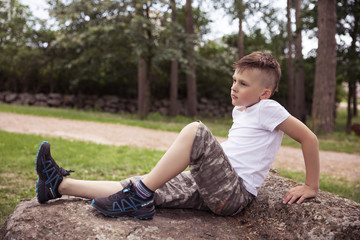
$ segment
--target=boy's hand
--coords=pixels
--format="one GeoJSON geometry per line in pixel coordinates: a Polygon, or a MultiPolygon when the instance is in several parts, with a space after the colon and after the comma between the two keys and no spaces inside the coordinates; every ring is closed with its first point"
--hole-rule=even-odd
{"type": "Polygon", "coordinates": [[[306,185],[302,185],[304,186],[298,186],[290,189],[285,195],[283,199],[283,204],[288,204],[290,205],[296,201],[297,204],[299,204],[303,202],[306,198],[311,198],[316,196],[318,191],[313,189],[310,187],[306,185]]]}

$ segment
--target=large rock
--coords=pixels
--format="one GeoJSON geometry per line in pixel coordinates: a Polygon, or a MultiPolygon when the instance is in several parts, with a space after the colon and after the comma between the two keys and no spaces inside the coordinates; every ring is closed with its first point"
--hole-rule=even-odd
{"type": "Polygon", "coordinates": [[[34,95],[27,93],[21,93],[23,94],[19,94],[19,97],[22,105],[33,105],[35,103],[35,99],[34,95]]]}
{"type": "Polygon", "coordinates": [[[47,104],[52,107],[56,107],[56,108],[61,106],[63,102],[62,95],[58,93],[50,93],[49,95],[48,93],[47,104]]]}
{"type": "Polygon", "coordinates": [[[278,176],[272,173],[267,179],[256,201],[251,204],[245,211],[235,217],[221,217],[208,212],[179,209],[157,209],[157,213],[154,219],[145,221],[128,218],[112,218],[104,217],[92,208],[90,201],[78,198],[59,199],[42,205],[38,204],[35,198],[30,200],[22,200],[4,225],[2,231],[3,239],[360,239],[360,204],[338,196],[321,191],[316,198],[307,201],[300,205],[283,205],[280,200],[287,189],[298,184],[290,180],[278,176]]]}
{"type": "Polygon", "coordinates": [[[15,101],[16,99],[17,101],[18,95],[19,94],[13,93],[9,93],[5,95],[5,102],[7,103],[11,103],[15,101]]]}

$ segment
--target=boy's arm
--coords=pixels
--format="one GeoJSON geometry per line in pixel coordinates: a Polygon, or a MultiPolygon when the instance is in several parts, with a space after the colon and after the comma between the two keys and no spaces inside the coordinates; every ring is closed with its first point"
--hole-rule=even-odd
{"type": "Polygon", "coordinates": [[[318,140],[315,134],[305,125],[295,117],[291,116],[285,120],[285,121],[278,125],[277,129],[282,131],[302,145],[302,150],[305,163],[306,173],[306,180],[304,186],[298,186],[290,189],[285,195],[283,199],[283,204],[291,204],[295,202],[299,204],[303,202],[306,198],[315,197],[319,189],[319,176],[320,168],[319,157],[318,140]]]}

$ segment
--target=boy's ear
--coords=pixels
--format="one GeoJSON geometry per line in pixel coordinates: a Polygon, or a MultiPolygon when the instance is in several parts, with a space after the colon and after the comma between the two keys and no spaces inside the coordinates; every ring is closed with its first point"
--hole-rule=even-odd
{"type": "Polygon", "coordinates": [[[269,99],[271,96],[271,90],[269,89],[265,89],[260,97],[261,100],[265,99],[269,99]]]}

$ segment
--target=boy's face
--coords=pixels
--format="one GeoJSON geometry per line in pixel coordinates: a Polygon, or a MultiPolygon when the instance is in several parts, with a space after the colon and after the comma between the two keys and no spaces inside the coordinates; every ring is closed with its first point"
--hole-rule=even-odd
{"type": "Polygon", "coordinates": [[[231,92],[232,104],[235,106],[242,106],[249,107],[257,103],[262,99],[268,99],[271,95],[271,90],[265,87],[261,80],[264,76],[263,75],[264,73],[257,69],[248,69],[250,70],[245,70],[241,72],[235,71],[233,78],[233,84],[231,88],[231,92]]]}

